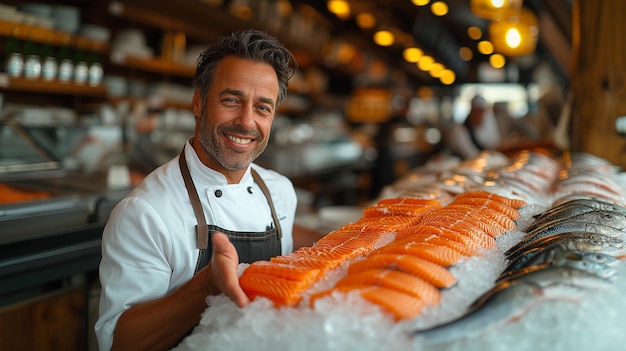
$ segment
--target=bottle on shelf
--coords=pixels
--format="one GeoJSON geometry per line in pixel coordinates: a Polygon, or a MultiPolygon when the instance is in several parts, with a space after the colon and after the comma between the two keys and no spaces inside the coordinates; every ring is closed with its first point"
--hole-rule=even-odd
{"type": "Polygon", "coordinates": [[[83,49],[80,45],[75,49],[74,56],[74,67],[73,80],[74,84],[79,85],[84,85],[88,82],[89,68],[85,54],[83,49]]]}
{"type": "Polygon", "coordinates": [[[38,80],[41,75],[41,59],[38,52],[37,47],[35,42],[29,38],[26,41],[24,45],[24,67],[23,71],[24,78],[32,80],[38,80]]]}
{"type": "Polygon", "coordinates": [[[103,76],[103,67],[101,62],[100,55],[95,47],[90,53],[88,61],[89,66],[88,73],[88,84],[93,87],[99,86],[102,84],[103,76]]]}
{"type": "Polygon", "coordinates": [[[5,70],[7,74],[11,77],[17,78],[22,76],[24,68],[24,58],[21,51],[20,42],[16,35],[18,33],[14,32],[14,34],[8,37],[7,42],[5,49],[5,70]]]}
{"type": "Polygon", "coordinates": [[[50,41],[46,41],[43,45],[40,53],[41,59],[41,79],[45,81],[53,81],[57,78],[58,64],[56,56],[55,58],[53,47],[50,41]]]}
{"type": "Polygon", "coordinates": [[[57,57],[58,61],[58,69],[57,80],[62,83],[69,83],[72,81],[74,72],[74,63],[71,56],[70,52],[69,43],[65,43],[60,46],[57,57]]]}

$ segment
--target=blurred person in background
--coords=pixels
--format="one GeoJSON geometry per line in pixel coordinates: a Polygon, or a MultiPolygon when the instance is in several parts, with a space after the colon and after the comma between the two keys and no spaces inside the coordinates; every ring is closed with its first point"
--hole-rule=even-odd
{"type": "Polygon", "coordinates": [[[294,223],[297,203],[296,192],[290,180],[275,171],[262,168],[252,162],[265,150],[276,111],[286,95],[288,82],[296,68],[294,56],[275,38],[257,30],[246,30],[224,37],[201,53],[197,61],[192,106],[196,121],[194,136],[187,141],[180,155],[153,171],[124,199],[115,207],[104,230],[102,242],[100,315],[95,327],[100,350],[165,350],[173,347],[193,330],[207,306],[206,297],[223,293],[241,307],[249,303],[249,299],[238,283],[238,265],[288,253],[299,247],[312,245],[321,235],[294,223]]]}
{"type": "Polygon", "coordinates": [[[463,123],[454,123],[447,128],[444,133],[444,140],[445,146],[452,154],[464,159],[468,159],[476,157],[484,150],[491,150],[496,149],[500,145],[501,139],[499,132],[498,127],[490,107],[484,97],[477,95],[471,100],[471,106],[469,114],[463,123]]]}

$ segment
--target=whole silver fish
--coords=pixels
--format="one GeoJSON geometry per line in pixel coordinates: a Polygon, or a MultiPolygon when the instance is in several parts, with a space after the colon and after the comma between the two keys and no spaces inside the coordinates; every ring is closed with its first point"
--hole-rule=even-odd
{"type": "Polygon", "coordinates": [[[498,282],[515,279],[532,272],[552,266],[557,267],[568,267],[588,271],[606,279],[611,279],[615,277],[616,272],[615,268],[620,260],[613,256],[599,252],[586,252],[566,249],[560,246],[556,246],[543,251],[529,259],[522,265],[518,268],[507,269],[495,280],[498,282]]]}
{"type": "Polygon", "coordinates": [[[530,225],[528,227],[525,231],[528,235],[532,235],[536,233],[544,230],[556,224],[566,221],[573,221],[595,223],[610,226],[619,229],[626,229],[626,212],[620,212],[601,210],[595,210],[585,211],[571,209],[571,210],[565,212],[560,216],[548,221],[542,220],[537,220],[530,225]]]}
{"type": "Polygon", "coordinates": [[[626,206],[626,203],[622,201],[615,201],[615,199],[608,199],[604,197],[591,195],[590,194],[574,192],[567,193],[569,194],[559,196],[557,199],[553,201],[552,206],[558,206],[567,202],[574,200],[592,200],[602,202],[611,203],[620,207],[626,206]]]}
{"type": "Polygon", "coordinates": [[[603,210],[626,213],[626,207],[621,206],[614,203],[603,201],[598,199],[590,198],[575,198],[571,199],[565,199],[565,201],[553,206],[552,208],[545,211],[545,212],[549,212],[553,210],[558,210],[559,207],[566,206],[579,205],[591,207],[603,210]]]}
{"type": "Polygon", "coordinates": [[[443,349],[452,342],[465,338],[476,336],[511,321],[521,318],[533,307],[545,301],[558,299],[573,300],[578,300],[584,297],[589,288],[606,289],[614,286],[610,281],[590,272],[569,267],[549,267],[525,275],[515,280],[502,282],[484,294],[471,305],[467,313],[452,321],[427,329],[415,331],[416,340],[429,349],[443,349]]]}
{"type": "Polygon", "coordinates": [[[508,249],[504,254],[508,256],[522,247],[536,240],[553,235],[570,232],[583,232],[596,233],[624,240],[626,237],[626,230],[624,230],[625,223],[616,223],[602,224],[586,221],[561,221],[563,222],[558,222],[544,228],[530,232],[517,244],[508,249]],[[617,228],[613,226],[619,226],[617,228]]]}
{"type": "Polygon", "coordinates": [[[619,238],[603,235],[598,233],[582,232],[566,232],[540,238],[520,247],[515,251],[509,253],[506,257],[511,263],[516,260],[521,256],[539,252],[555,245],[559,245],[572,250],[577,250],[589,252],[601,252],[609,254],[613,256],[622,256],[626,255],[626,243],[619,238]]]}
{"type": "Polygon", "coordinates": [[[626,216],[626,208],[615,204],[602,201],[587,199],[579,199],[575,200],[571,200],[560,205],[551,208],[535,216],[535,220],[524,230],[531,231],[540,226],[549,222],[563,218],[571,218],[584,213],[595,211],[602,211],[615,212],[626,216]]]}

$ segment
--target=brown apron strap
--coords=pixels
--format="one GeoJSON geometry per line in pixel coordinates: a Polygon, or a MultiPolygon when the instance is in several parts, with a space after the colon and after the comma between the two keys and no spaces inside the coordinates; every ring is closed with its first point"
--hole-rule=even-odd
{"type": "Polygon", "coordinates": [[[282,238],[282,232],[280,224],[278,220],[277,216],[269,190],[265,183],[255,170],[251,168],[251,172],[254,180],[258,184],[265,196],[268,202],[270,207],[273,220],[276,227],[279,241],[282,238]]]}
{"type": "Polygon", "coordinates": [[[209,230],[199,197],[192,179],[186,162],[184,148],[179,157],[179,162],[184,181],[189,195],[194,212],[198,222],[196,226],[197,242],[197,249],[207,249],[209,237],[209,230]]]}

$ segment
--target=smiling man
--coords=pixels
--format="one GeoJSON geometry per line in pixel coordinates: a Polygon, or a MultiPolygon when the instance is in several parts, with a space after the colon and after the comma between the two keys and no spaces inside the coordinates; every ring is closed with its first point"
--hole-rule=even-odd
{"type": "Polygon", "coordinates": [[[294,56],[275,38],[257,30],[245,30],[223,38],[200,54],[196,69],[192,107],[197,120],[194,136],[188,140],[180,154],[148,175],[141,184],[115,207],[104,230],[102,243],[100,316],[95,328],[101,350],[164,350],[173,347],[198,324],[202,312],[207,308],[206,296],[224,293],[240,306],[244,306],[250,301],[238,284],[237,267],[240,262],[248,263],[291,252],[294,248],[312,244],[320,234],[294,224],[297,200],[292,182],[276,172],[262,168],[252,162],[264,151],[268,143],[271,127],[277,108],[286,95],[288,81],[296,67],[294,56]]]}

